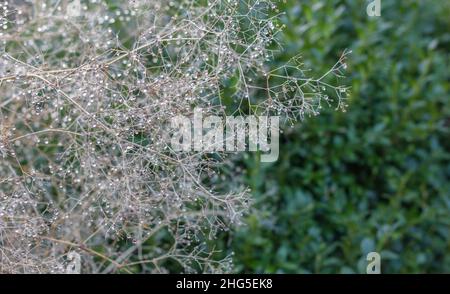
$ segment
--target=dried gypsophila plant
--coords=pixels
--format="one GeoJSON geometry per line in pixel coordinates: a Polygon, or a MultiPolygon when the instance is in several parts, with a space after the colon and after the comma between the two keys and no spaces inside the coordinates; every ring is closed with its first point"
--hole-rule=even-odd
{"type": "Polygon", "coordinates": [[[278,68],[270,68],[267,63],[281,47],[276,36],[281,30],[276,0],[213,0],[81,1],[81,13],[67,15],[68,1],[47,0],[31,1],[10,0],[0,3],[0,116],[1,124],[0,151],[0,273],[65,273],[67,255],[74,251],[82,255],[82,273],[140,272],[164,272],[176,270],[186,272],[231,272],[231,257],[217,261],[216,251],[209,241],[219,232],[239,223],[250,204],[248,192],[239,182],[218,173],[219,165],[228,164],[225,153],[220,155],[221,160],[214,160],[205,153],[180,154],[172,152],[168,142],[160,139],[170,118],[179,115],[192,115],[194,107],[202,107],[205,114],[223,114],[226,110],[221,98],[226,80],[235,79],[233,97],[239,103],[238,112],[280,115],[290,122],[319,113],[322,104],[335,101],[338,108],[345,109],[345,87],[331,85],[327,79],[331,76],[342,76],[347,51],[331,70],[318,79],[308,78],[298,57],[278,68]],[[329,90],[337,92],[333,99],[326,96],[329,90]]]}

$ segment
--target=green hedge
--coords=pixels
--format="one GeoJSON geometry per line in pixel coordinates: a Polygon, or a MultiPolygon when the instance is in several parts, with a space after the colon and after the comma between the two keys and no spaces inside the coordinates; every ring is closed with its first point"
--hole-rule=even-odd
{"type": "Polygon", "coordinates": [[[367,1],[321,1],[303,0],[284,3],[286,29],[284,37],[289,45],[277,59],[281,62],[300,52],[311,69],[318,75],[333,64],[344,48],[352,49],[348,71],[352,93],[347,113],[334,112],[331,108],[316,118],[306,120],[299,126],[286,131],[282,137],[280,158],[276,164],[261,164],[254,158],[244,159],[247,183],[253,190],[256,203],[255,211],[248,217],[248,225],[234,232],[233,251],[238,272],[295,273],[364,273],[366,265],[365,256],[368,251],[381,252],[383,273],[450,272],[450,97],[449,93],[450,5],[445,1],[414,1],[382,0],[382,17],[370,18],[366,15],[367,1]]]}

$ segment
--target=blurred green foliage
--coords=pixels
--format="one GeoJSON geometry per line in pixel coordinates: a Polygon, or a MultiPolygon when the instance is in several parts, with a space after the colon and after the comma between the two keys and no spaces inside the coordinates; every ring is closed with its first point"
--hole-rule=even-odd
{"type": "Polygon", "coordinates": [[[308,67],[318,76],[332,66],[344,49],[351,49],[348,72],[352,92],[348,113],[339,113],[331,109],[283,133],[279,161],[273,164],[262,164],[254,157],[244,160],[247,183],[252,188],[256,202],[255,210],[248,218],[248,225],[234,232],[233,251],[238,272],[273,273],[365,273],[367,251],[379,251],[382,259],[382,273],[450,272],[450,98],[449,91],[450,1],[382,0],[382,17],[369,18],[366,13],[367,0],[304,0],[286,2],[279,7],[288,14],[283,18],[287,26],[283,37],[288,45],[277,59],[280,63],[301,52],[308,67]]]}

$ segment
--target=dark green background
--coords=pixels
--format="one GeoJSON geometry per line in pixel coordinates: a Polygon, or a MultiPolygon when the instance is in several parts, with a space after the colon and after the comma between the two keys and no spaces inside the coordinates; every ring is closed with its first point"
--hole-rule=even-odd
{"type": "Polygon", "coordinates": [[[366,266],[365,254],[370,251],[380,251],[382,260],[382,273],[450,272],[450,98],[449,91],[450,1],[439,0],[419,1],[382,0],[382,17],[369,18],[366,13],[367,1],[358,0],[336,1],[303,0],[286,2],[281,8],[288,13],[283,19],[287,27],[283,36],[285,44],[289,44],[277,58],[279,63],[301,52],[309,68],[318,75],[331,67],[345,48],[354,50],[349,59],[348,84],[353,88],[347,113],[340,113],[330,109],[284,133],[281,140],[280,160],[273,164],[262,164],[252,157],[244,161],[247,183],[252,189],[256,203],[254,212],[247,218],[248,225],[233,232],[232,244],[237,272],[266,273],[364,273],[366,266]]]}

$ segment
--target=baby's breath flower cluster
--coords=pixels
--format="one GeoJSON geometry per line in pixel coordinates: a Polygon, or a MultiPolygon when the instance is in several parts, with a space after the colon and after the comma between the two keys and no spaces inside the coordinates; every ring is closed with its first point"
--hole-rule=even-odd
{"type": "Polygon", "coordinates": [[[334,103],[341,109],[345,109],[346,88],[334,85],[330,77],[339,77],[345,68],[345,53],[331,71],[316,79],[307,77],[299,57],[278,68],[271,68],[269,62],[281,47],[276,36],[282,29],[276,0],[146,0],[124,1],[84,0],[7,0],[0,3],[0,273],[57,273],[66,271],[69,252],[80,253],[83,273],[140,272],[165,272],[169,269],[184,272],[231,272],[231,258],[220,260],[213,258],[216,252],[210,241],[218,232],[240,222],[250,203],[247,189],[219,172],[227,157],[223,154],[217,159],[205,153],[182,154],[173,152],[164,136],[171,118],[178,115],[192,115],[194,107],[201,107],[206,114],[223,114],[230,110],[224,102],[225,93],[238,104],[236,111],[248,113],[276,113],[290,121],[318,114],[323,103],[334,103]]]}

